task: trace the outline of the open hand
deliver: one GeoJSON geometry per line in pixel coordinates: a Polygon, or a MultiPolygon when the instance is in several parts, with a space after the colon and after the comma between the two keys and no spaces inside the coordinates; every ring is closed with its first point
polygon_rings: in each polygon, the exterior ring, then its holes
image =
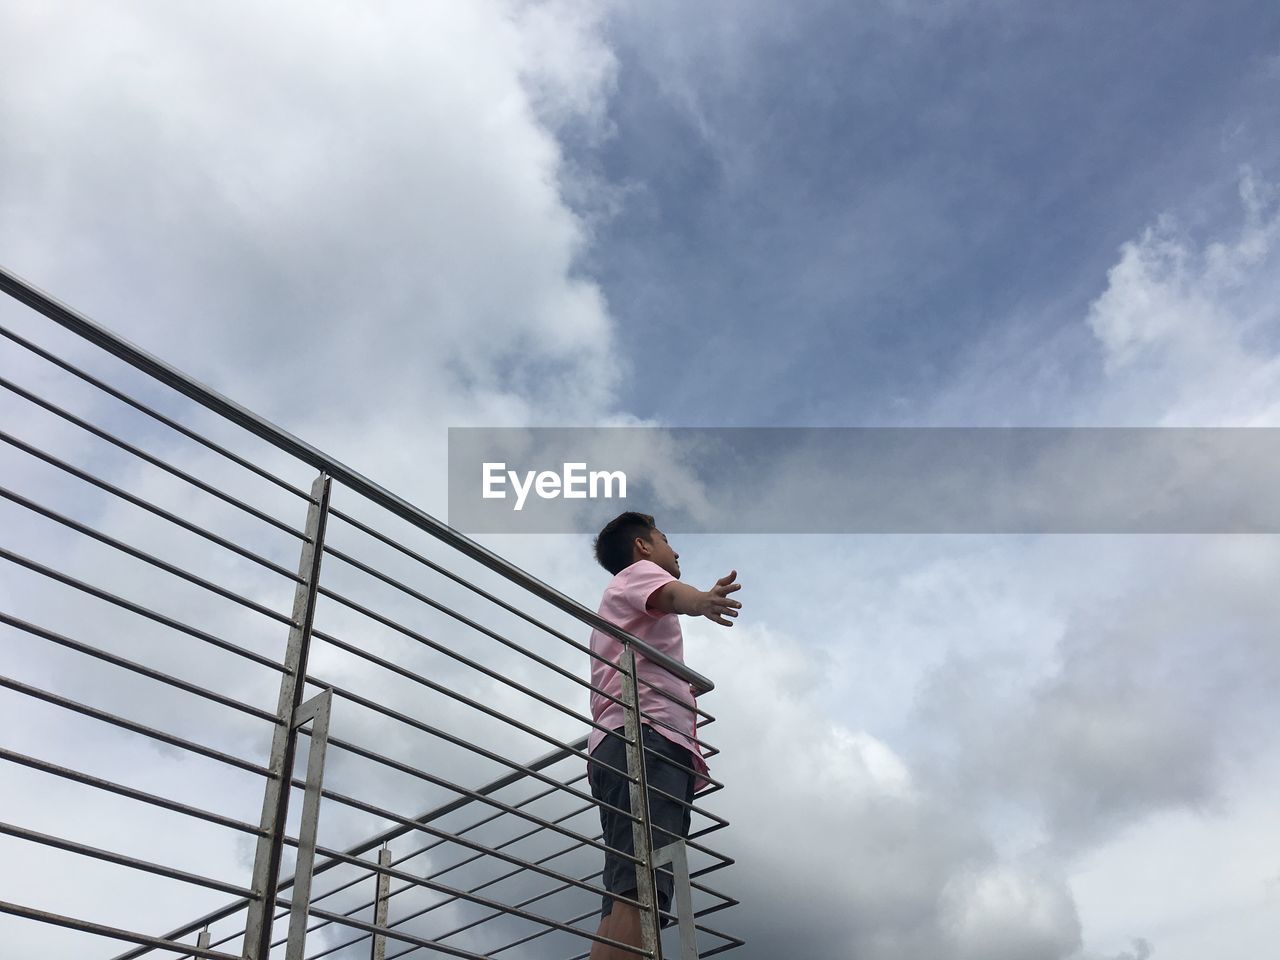
{"type": "Polygon", "coordinates": [[[719,579],[711,589],[699,595],[694,613],[723,626],[733,626],[732,620],[737,617],[742,604],[728,595],[741,589],[741,584],[736,581],[737,573],[734,569],[727,575],[719,579]]]}

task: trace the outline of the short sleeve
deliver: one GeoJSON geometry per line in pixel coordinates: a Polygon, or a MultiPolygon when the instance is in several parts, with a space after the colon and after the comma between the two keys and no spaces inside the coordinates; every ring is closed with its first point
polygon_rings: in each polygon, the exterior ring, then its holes
{"type": "Polygon", "coordinates": [[[641,613],[645,613],[656,617],[665,615],[660,611],[649,610],[647,604],[649,598],[660,587],[677,579],[652,561],[640,560],[628,567],[623,574],[624,583],[620,595],[626,605],[641,613]]]}

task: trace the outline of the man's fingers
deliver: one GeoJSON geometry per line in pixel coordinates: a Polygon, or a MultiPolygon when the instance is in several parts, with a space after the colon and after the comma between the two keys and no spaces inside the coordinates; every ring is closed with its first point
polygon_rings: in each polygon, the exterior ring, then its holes
{"type": "Polygon", "coordinates": [[[741,589],[741,584],[736,582],[737,570],[731,570],[729,574],[719,579],[708,593],[709,604],[711,608],[704,615],[713,622],[723,626],[732,626],[742,604],[738,600],[729,599],[727,595],[741,589]]]}
{"type": "Polygon", "coordinates": [[[733,619],[737,618],[738,614],[737,610],[728,609],[720,610],[712,610],[703,615],[713,622],[723,626],[731,626],[733,619]]]}

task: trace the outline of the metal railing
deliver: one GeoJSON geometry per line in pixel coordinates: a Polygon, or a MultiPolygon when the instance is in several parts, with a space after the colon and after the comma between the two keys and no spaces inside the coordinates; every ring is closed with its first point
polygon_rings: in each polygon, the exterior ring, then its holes
{"type": "MultiPolygon", "coordinates": [[[[707,876],[733,862],[707,843],[727,822],[703,805],[718,783],[696,796],[690,838],[654,851],[649,827],[637,656],[670,671],[704,694],[713,684],[389,491],[4,271],[0,273],[0,411],[0,631],[6,651],[0,698],[7,739],[0,752],[0,941],[43,957],[112,956],[131,959],[152,954],[215,958],[585,957],[596,941],[653,959],[667,956],[708,957],[742,944],[705,920],[737,902],[706,884],[707,876]],[[592,628],[620,640],[627,765],[635,852],[643,945],[630,948],[595,933],[602,895],[600,809],[586,782],[590,647],[583,640],[592,628]],[[676,885],[670,913],[655,903],[655,871],[670,872],[676,885]]],[[[715,719],[698,709],[699,735],[715,719]]]]}

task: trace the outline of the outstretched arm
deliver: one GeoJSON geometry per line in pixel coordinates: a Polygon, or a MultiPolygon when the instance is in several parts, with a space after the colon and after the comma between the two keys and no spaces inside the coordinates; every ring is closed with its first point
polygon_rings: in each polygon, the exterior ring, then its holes
{"type": "Polygon", "coordinates": [[[728,595],[741,589],[741,584],[736,581],[736,571],[732,571],[722,578],[708,591],[703,591],[679,581],[672,581],[659,588],[649,597],[648,606],[652,609],[664,612],[695,616],[703,616],[719,625],[732,626],[732,619],[737,617],[742,604],[728,595]]]}

